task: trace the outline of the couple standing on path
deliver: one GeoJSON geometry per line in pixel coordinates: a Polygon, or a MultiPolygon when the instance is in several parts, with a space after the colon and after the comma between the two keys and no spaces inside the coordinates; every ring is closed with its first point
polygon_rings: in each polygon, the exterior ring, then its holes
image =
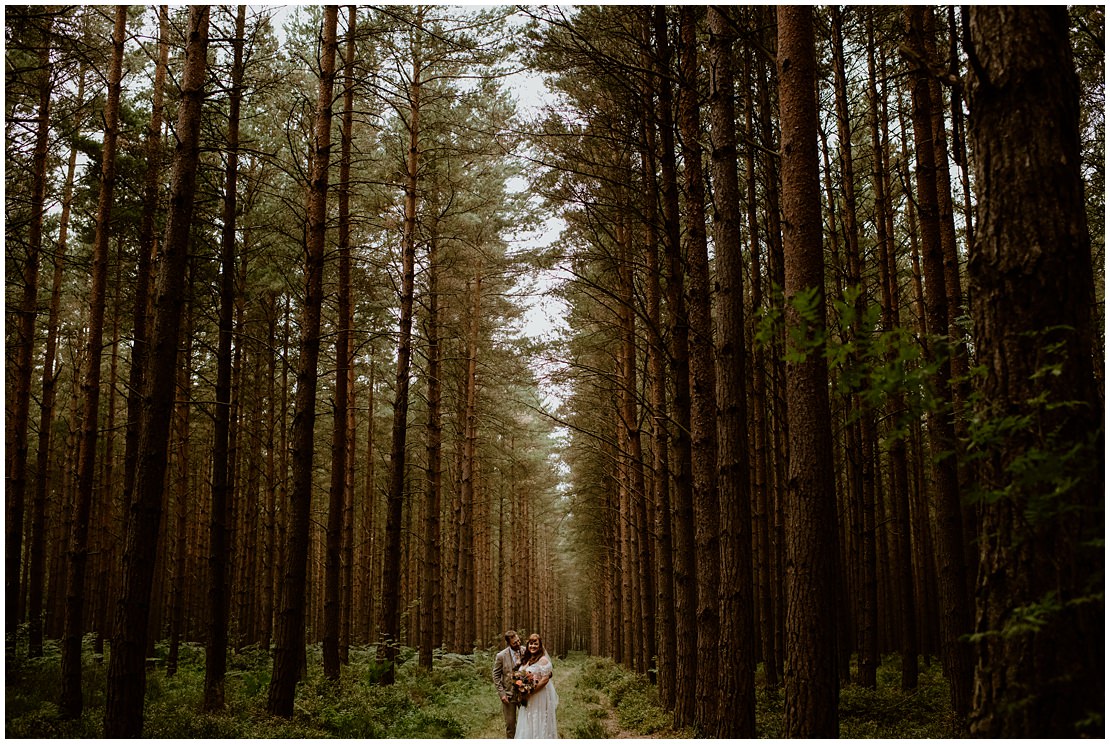
{"type": "Polygon", "coordinates": [[[493,680],[501,699],[507,738],[526,739],[557,739],[556,712],[558,697],[552,682],[553,665],[538,634],[529,635],[526,647],[522,648],[520,639],[515,631],[509,630],[503,635],[508,646],[496,655],[493,670],[493,680]]]}

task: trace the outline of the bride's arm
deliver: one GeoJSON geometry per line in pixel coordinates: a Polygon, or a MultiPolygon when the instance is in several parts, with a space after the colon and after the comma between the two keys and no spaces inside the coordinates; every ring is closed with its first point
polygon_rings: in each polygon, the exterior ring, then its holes
{"type": "Polygon", "coordinates": [[[549,657],[545,657],[538,662],[540,666],[545,667],[545,672],[541,673],[541,677],[537,682],[533,688],[533,693],[537,692],[548,684],[553,674],[553,667],[549,657]]]}

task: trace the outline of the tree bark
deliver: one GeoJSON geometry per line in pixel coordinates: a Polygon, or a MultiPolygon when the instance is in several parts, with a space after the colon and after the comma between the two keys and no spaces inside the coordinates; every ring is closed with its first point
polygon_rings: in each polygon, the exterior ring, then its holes
{"type": "Polygon", "coordinates": [[[118,138],[119,112],[127,6],[117,6],[112,42],[113,48],[104,113],[105,127],[101,168],[101,184],[94,241],[89,323],[85,349],[85,367],[82,374],[82,411],[77,468],[77,488],[74,501],[67,570],[65,616],[62,655],[62,677],[60,693],[60,710],[64,718],[79,718],[82,712],[83,704],[81,684],[85,583],[88,559],[88,527],[93,496],[99,425],[101,363],[111,215],[116,175],[116,146],[118,138]]]}
{"type": "Polygon", "coordinates": [[[339,268],[338,303],[339,327],[336,337],[336,384],[334,393],[331,476],[329,494],[324,599],[325,614],[324,635],[322,644],[324,673],[329,680],[338,681],[340,673],[340,643],[342,611],[341,589],[342,555],[347,473],[349,372],[353,362],[352,329],[349,324],[351,313],[351,269],[349,201],[350,193],[351,131],[353,123],[353,70],[355,43],[356,6],[348,9],[347,46],[344,76],[344,108],[342,118],[338,205],[339,213],[338,238],[339,268]]]}
{"type": "MultiPolygon", "coordinates": [[[[897,588],[898,631],[903,691],[917,688],[919,646],[912,557],[908,466],[905,439],[909,432],[899,431],[890,436],[889,457],[892,476],[888,493],[895,522],[891,535],[894,556],[894,583],[897,588]]],[[[887,193],[885,117],[880,117],[879,105],[880,93],[878,85],[879,73],[875,55],[874,30],[874,11],[867,13],[869,109],[873,161],[872,178],[874,186],[876,215],[875,224],[878,247],[883,332],[892,333],[898,324],[898,292],[893,257],[894,247],[887,226],[891,209],[887,193]]],[[[898,392],[890,396],[886,415],[901,429],[905,425],[897,419],[904,415],[904,396],[898,392]]]]}
{"type": "Polygon", "coordinates": [[[274,661],[267,708],[271,714],[288,718],[293,715],[296,684],[303,664],[305,641],[306,591],[313,475],[315,416],[317,391],[327,214],[327,199],[331,146],[331,122],[337,46],[338,6],[326,6],[324,10],[321,41],[320,74],[316,106],[311,175],[307,213],[308,218],[305,271],[305,295],[292,429],[292,467],[289,499],[288,550],[275,635],[274,661]]]}
{"type": "MultiPolygon", "coordinates": [[[[751,471],[752,475],[754,548],[753,570],[758,591],[757,623],[752,632],[758,631],[760,655],[764,664],[764,685],[771,688],[778,687],[780,666],[775,649],[775,629],[777,625],[774,596],[773,566],[774,562],[770,507],[770,455],[767,444],[769,437],[765,343],[755,342],[751,367],[751,383],[752,393],[750,411],[751,471]]],[[[763,312],[763,281],[761,263],[760,231],[757,207],[756,148],[748,147],[745,153],[745,178],[748,190],[746,202],[751,261],[752,286],[751,291],[752,318],[759,318],[763,312]]],[[[755,134],[755,92],[751,89],[757,73],[753,68],[753,50],[747,45],[744,58],[745,78],[752,83],[745,87],[745,128],[755,134]]]]}
{"type": "Polygon", "coordinates": [[[239,5],[236,17],[234,37],[231,42],[233,59],[229,95],[229,104],[221,244],[220,297],[213,433],[211,508],[209,530],[208,634],[206,639],[204,696],[203,709],[215,713],[224,709],[224,684],[227,660],[229,601],[229,519],[234,483],[230,469],[231,430],[232,345],[234,325],[236,259],[236,234],[239,131],[239,116],[242,94],[245,6],[239,5]]]}
{"type": "Polygon", "coordinates": [[[698,12],[692,5],[680,8],[680,61],[678,118],[681,134],[687,220],[683,246],[688,280],[689,336],[691,395],[691,449],[696,455],[692,460],[696,568],[695,572],[697,631],[696,653],[700,661],[695,693],[695,726],[702,731],[715,731],[717,720],[720,550],[717,481],[717,404],[708,254],[705,215],[705,189],[703,177],[700,116],[697,87],[698,74],[697,35],[698,12]]]}
{"type": "MultiPolygon", "coordinates": [[[[74,181],[78,151],[76,145],[70,150],[62,199],[58,241],[56,245],[43,367],[42,387],[35,471],[37,475],[32,506],[31,522],[28,611],[28,655],[33,658],[43,656],[43,618],[47,540],[46,521],[47,506],[52,482],[50,466],[59,370],[56,363],[62,284],[66,256],[68,249],[68,235],[73,196],[74,181]]],[[[79,105],[84,101],[86,69],[82,66],[78,79],[77,101],[79,105]]]]}
{"type": "Polygon", "coordinates": [[[174,424],[176,428],[175,438],[181,447],[175,456],[175,472],[170,485],[173,497],[176,522],[174,565],[170,609],[170,633],[166,669],[167,677],[174,675],[178,668],[180,645],[185,628],[185,620],[190,584],[188,580],[190,493],[189,485],[190,461],[189,434],[190,430],[191,384],[189,372],[192,368],[192,349],[193,313],[191,307],[185,321],[184,338],[186,339],[183,363],[178,375],[174,424]]]}
{"type": "Polygon", "coordinates": [[[709,48],[712,149],[712,172],[716,207],[715,244],[717,267],[717,344],[716,387],[720,412],[717,422],[720,513],[719,587],[720,629],[716,642],[721,649],[717,707],[715,735],[720,738],[755,738],[754,625],[748,422],[745,382],[747,376],[740,198],[736,129],[732,22],[720,6],[708,8],[710,35],[709,48]]]}
{"type": "MultiPolygon", "coordinates": [[[[641,160],[643,182],[645,295],[648,342],[646,352],[650,391],[652,476],[650,497],[654,515],[651,531],[653,540],[656,623],[656,680],[661,703],[666,711],[674,708],[675,662],[676,643],[674,611],[673,548],[671,534],[671,519],[667,392],[665,363],[666,345],[663,337],[661,304],[662,294],[659,260],[660,229],[657,139],[657,125],[653,103],[653,90],[659,84],[653,75],[645,75],[641,121],[643,145],[641,160]]],[[[645,69],[654,69],[651,55],[652,9],[643,10],[642,27],[645,69]]]]}
{"type": "Polygon", "coordinates": [[[421,56],[423,9],[417,8],[412,53],[412,74],[409,93],[409,148],[406,163],[400,313],[387,502],[385,554],[382,579],[383,583],[379,616],[379,641],[377,655],[379,660],[387,663],[387,669],[380,680],[383,685],[395,682],[395,664],[400,636],[401,571],[402,529],[411,359],[412,355],[412,331],[419,163],[421,98],[423,61],[421,56]]]}
{"type": "Polygon", "coordinates": [[[836,641],[835,569],[837,517],[827,368],[823,352],[825,341],[824,269],[817,151],[816,70],[812,8],[780,6],[778,10],[778,50],[782,145],[782,179],[786,321],[788,341],[786,403],[790,431],[789,476],[785,506],[787,583],[785,709],[784,731],[788,736],[834,738],[838,735],[838,691],[836,641]]]}
{"type": "MultiPolygon", "coordinates": [[[[654,16],[654,29],[657,48],[658,112],[661,152],[660,182],[662,194],[665,247],[668,279],[667,302],[671,323],[670,359],[674,389],[673,405],[675,429],[672,441],[672,543],[675,557],[673,574],[676,642],[675,659],[690,659],[696,656],[696,590],[690,428],[691,413],[689,351],[689,324],[685,300],[673,110],[671,50],[666,9],[657,5],[654,16]]],[[[694,723],[696,678],[693,665],[676,663],[674,723],[678,727],[688,726],[694,723]]]]}
{"type": "Polygon", "coordinates": [[[52,15],[47,21],[40,40],[37,120],[32,169],[31,210],[26,252],[21,279],[23,294],[20,302],[16,323],[11,410],[6,446],[7,461],[5,495],[8,510],[5,527],[6,573],[6,632],[9,643],[14,643],[21,602],[21,564],[23,548],[30,409],[36,322],[38,310],[38,284],[47,184],[47,160],[49,145],[51,95],[53,88],[53,67],[50,61],[53,20],[52,15]]]}
{"type": "Polygon", "coordinates": [[[926,58],[924,39],[924,6],[913,6],[906,9],[908,42],[918,60],[912,77],[913,129],[915,143],[917,200],[922,250],[922,266],[925,294],[926,327],[934,342],[929,345],[939,362],[931,383],[938,400],[927,415],[928,429],[936,503],[937,568],[941,603],[942,660],[950,685],[953,710],[962,722],[970,711],[972,661],[969,647],[959,639],[971,629],[971,622],[967,591],[967,571],[957,468],[955,431],[951,418],[951,358],[947,348],[949,328],[949,312],[940,237],[937,178],[932,129],[932,98],[929,90],[928,71],[921,66],[926,58]]]}
{"type": "Polygon", "coordinates": [[[123,501],[126,506],[131,500],[138,452],[139,422],[142,403],[141,393],[147,363],[149,346],[148,330],[150,311],[150,285],[153,273],[153,262],[157,249],[155,234],[156,215],[159,208],[163,154],[162,136],[165,80],[169,60],[168,6],[161,6],[159,12],[159,54],[152,92],[152,108],[145,141],[147,161],[143,195],[143,208],[139,232],[138,260],[136,274],[131,353],[128,384],[127,421],[125,436],[123,501]]]}
{"type": "Polygon", "coordinates": [[[208,6],[191,6],[188,26],[186,55],[177,128],[178,143],[175,156],[170,209],[163,255],[155,290],[155,308],[151,337],[151,365],[144,389],[133,503],[129,505],[123,567],[123,591],[117,606],[108,676],[104,724],[106,737],[139,737],[142,732],[149,616],[161,517],[169,435],[176,386],[180,321],[185,300],[185,283],[180,280],[186,274],[200,149],[199,132],[207,62],[209,15],[208,6]]]}
{"type": "Polygon", "coordinates": [[[1069,45],[1068,16],[1065,7],[1024,8],[975,7],[970,10],[970,122],[976,181],[980,189],[977,238],[970,257],[972,312],[977,351],[986,367],[977,419],[994,428],[990,439],[983,430],[972,440],[982,443],[983,498],[975,634],[975,694],[970,726],[974,735],[992,737],[1103,737],[1104,663],[1103,537],[1104,459],[1103,407],[1095,379],[1093,344],[1094,279],[1080,165],[1079,86],[1069,45]]]}
{"type": "Polygon", "coordinates": [[[420,666],[430,670],[433,662],[433,649],[440,641],[440,631],[435,624],[435,610],[441,590],[441,551],[440,518],[442,491],[442,413],[441,354],[439,334],[440,317],[439,298],[439,274],[438,237],[433,230],[428,249],[428,308],[427,331],[428,353],[428,428],[426,448],[427,455],[425,492],[423,586],[421,601],[422,632],[420,642],[420,666]]]}
{"type": "MultiPolygon", "coordinates": [[[[858,464],[858,489],[855,495],[859,508],[860,553],[858,566],[860,610],[858,616],[858,681],[861,686],[875,689],[878,661],[878,612],[875,513],[875,466],[871,455],[876,441],[874,412],[857,391],[853,395],[853,404],[860,418],[851,425],[858,443],[854,456],[858,464]]],[[[832,8],[834,86],[844,206],[842,211],[848,267],[848,284],[855,289],[854,311],[851,333],[854,339],[864,339],[863,318],[866,308],[866,293],[864,288],[857,215],[852,138],[844,48],[844,10],[832,8]]],[[[861,363],[858,357],[851,362],[857,365],[861,363]]]]}

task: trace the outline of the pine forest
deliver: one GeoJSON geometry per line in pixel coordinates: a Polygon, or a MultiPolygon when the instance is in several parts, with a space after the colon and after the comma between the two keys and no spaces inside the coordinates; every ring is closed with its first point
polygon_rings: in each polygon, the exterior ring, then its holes
{"type": "Polygon", "coordinates": [[[490,668],[508,630],[539,635],[555,666],[560,736],[680,738],[1104,737],[1105,20],[1103,6],[442,5],[150,6],[5,5],[5,736],[16,738],[497,738],[505,733],[490,668]]]}

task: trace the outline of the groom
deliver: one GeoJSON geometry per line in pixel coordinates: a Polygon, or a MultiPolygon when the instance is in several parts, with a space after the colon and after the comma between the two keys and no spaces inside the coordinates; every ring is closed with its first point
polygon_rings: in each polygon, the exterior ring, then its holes
{"type": "Polygon", "coordinates": [[[506,728],[506,735],[510,740],[515,737],[517,706],[511,702],[511,697],[513,681],[513,673],[519,665],[521,652],[520,640],[516,632],[510,629],[505,632],[504,638],[508,646],[497,654],[492,671],[493,680],[501,699],[506,728]]]}

